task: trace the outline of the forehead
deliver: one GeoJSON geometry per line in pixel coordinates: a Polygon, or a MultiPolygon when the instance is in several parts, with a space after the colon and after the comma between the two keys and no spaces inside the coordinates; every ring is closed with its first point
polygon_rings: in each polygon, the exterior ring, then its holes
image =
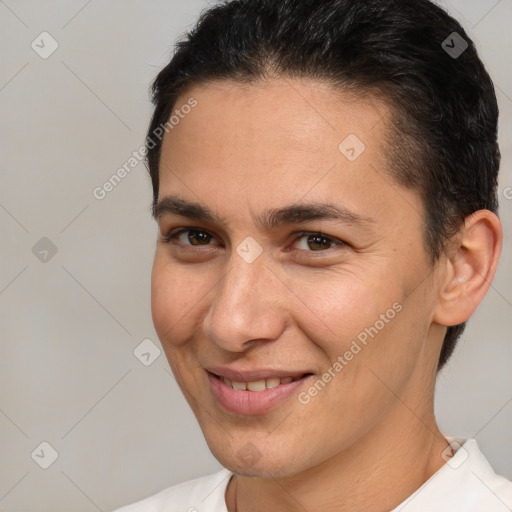
{"type": "Polygon", "coordinates": [[[397,201],[396,193],[383,186],[387,163],[384,152],[384,142],[389,123],[389,107],[373,96],[357,96],[326,83],[301,79],[279,78],[247,84],[226,81],[210,83],[191,88],[178,99],[173,111],[178,110],[192,98],[198,103],[164,136],[160,164],[160,196],[177,193],[187,199],[205,204],[224,213],[232,206],[232,215],[240,215],[241,207],[248,207],[252,212],[298,202],[302,199],[336,202],[367,217],[373,217],[386,201],[397,201]]]}
{"type": "MultiPolygon", "coordinates": [[[[197,106],[164,141],[164,146],[174,141],[177,145],[185,143],[191,133],[201,134],[205,150],[209,149],[209,144],[213,142],[217,149],[223,149],[227,144],[232,151],[237,149],[251,157],[251,149],[261,153],[264,143],[270,151],[275,148],[284,153],[288,150],[308,150],[317,153],[325,149],[337,155],[338,145],[350,132],[363,139],[367,146],[379,141],[383,129],[370,132],[383,121],[387,124],[388,108],[376,95],[364,94],[357,95],[324,82],[305,79],[294,79],[281,77],[247,84],[230,81],[215,81],[191,88],[179,98],[175,106],[177,110],[193,96],[197,101],[197,106]]],[[[220,151],[216,151],[216,156],[221,156],[220,151]]]]}

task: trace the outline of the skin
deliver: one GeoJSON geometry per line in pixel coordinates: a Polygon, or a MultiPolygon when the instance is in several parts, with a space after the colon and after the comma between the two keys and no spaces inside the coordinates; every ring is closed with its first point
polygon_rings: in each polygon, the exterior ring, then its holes
{"type": "Polygon", "coordinates": [[[358,99],[321,82],[276,77],[247,86],[225,81],[194,87],[181,96],[175,108],[193,96],[199,105],[165,136],[161,155],[159,200],[171,194],[209,207],[222,221],[211,222],[164,213],[158,217],[159,233],[152,276],[152,309],[154,325],[177,381],[196,416],[211,451],[221,464],[234,472],[225,496],[229,512],[312,510],[366,512],[390,510],[401,503],[445,463],[448,443],[439,430],[432,410],[437,363],[446,327],[467,320],[484,296],[496,268],[501,245],[501,227],[496,215],[482,209],[468,218],[434,267],[423,241],[424,208],[419,193],[394,184],[388,176],[382,145],[389,122],[389,108],[375,98],[358,99]],[[250,417],[227,412],[214,400],[204,366],[268,367],[309,372],[320,378],[363,330],[373,325],[397,302],[403,309],[305,406],[294,396],[269,413],[250,417]],[[297,202],[335,203],[369,220],[363,223],[327,219],[285,224],[269,229],[256,222],[262,212],[297,202]],[[356,134],[367,148],[355,161],[349,161],[337,147],[349,134],[356,134]],[[250,235],[264,250],[252,264],[244,261],[235,250],[250,235]],[[188,231],[165,243],[162,238],[181,227],[200,230],[201,242],[188,231]],[[256,458],[242,456],[249,442],[256,458]],[[320,232],[328,238],[316,244],[313,234],[320,232]]]}

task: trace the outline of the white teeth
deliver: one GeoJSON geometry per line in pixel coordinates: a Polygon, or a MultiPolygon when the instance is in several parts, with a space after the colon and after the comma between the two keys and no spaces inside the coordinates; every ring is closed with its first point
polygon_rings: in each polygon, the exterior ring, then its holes
{"type": "Polygon", "coordinates": [[[247,388],[247,383],[245,382],[240,382],[232,381],[232,385],[233,389],[238,390],[246,390],[247,388]]]}
{"type": "Polygon", "coordinates": [[[221,379],[226,385],[231,387],[236,390],[247,390],[255,392],[261,391],[272,388],[276,387],[282,384],[286,384],[292,382],[294,379],[291,377],[285,377],[281,378],[277,377],[273,377],[256,381],[246,382],[231,381],[231,380],[225,377],[221,377],[221,379]]]}
{"type": "Polygon", "coordinates": [[[266,384],[265,380],[261,380],[257,381],[247,382],[247,389],[251,391],[262,391],[266,389],[266,384]]]}
{"type": "Polygon", "coordinates": [[[277,377],[273,378],[270,378],[266,379],[266,387],[269,388],[277,387],[281,383],[281,379],[277,377]]]}

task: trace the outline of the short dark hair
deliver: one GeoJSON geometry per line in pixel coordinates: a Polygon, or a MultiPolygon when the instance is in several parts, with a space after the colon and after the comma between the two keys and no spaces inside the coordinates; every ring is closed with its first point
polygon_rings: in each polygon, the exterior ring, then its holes
{"type": "MultiPolygon", "coordinates": [[[[399,184],[420,191],[426,211],[424,241],[434,265],[448,240],[457,231],[466,217],[481,208],[497,212],[497,178],[500,160],[497,132],[498,109],[493,84],[472,42],[460,24],[430,0],[234,0],[223,2],[202,13],[195,27],[178,43],[172,59],[154,80],[151,90],[155,108],[146,139],[147,156],[146,161],[153,185],[153,209],[158,199],[161,138],[155,144],[153,132],[167,122],[178,97],[191,87],[213,81],[224,80],[252,83],[273,75],[321,80],[362,96],[377,95],[391,107],[393,128],[385,141],[390,176],[399,184]],[[448,50],[456,48],[460,56],[448,50]]],[[[464,323],[447,328],[438,365],[438,371],[446,363],[465,327],[464,323]]]]}

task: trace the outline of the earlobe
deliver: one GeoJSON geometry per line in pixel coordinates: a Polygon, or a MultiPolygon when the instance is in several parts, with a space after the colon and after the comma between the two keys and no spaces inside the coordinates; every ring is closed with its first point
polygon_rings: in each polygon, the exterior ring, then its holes
{"type": "Polygon", "coordinates": [[[468,320],[484,297],[493,279],[498,263],[502,245],[503,236],[501,223],[497,216],[488,210],[479,210],[466,218],[463,225],[459,231],[448,244],[445,259],[446,270],[445,275],[445,280],[440,290],[439,300],[433,320],[437,323],[445,326],[458,325],[468,320]]]}

